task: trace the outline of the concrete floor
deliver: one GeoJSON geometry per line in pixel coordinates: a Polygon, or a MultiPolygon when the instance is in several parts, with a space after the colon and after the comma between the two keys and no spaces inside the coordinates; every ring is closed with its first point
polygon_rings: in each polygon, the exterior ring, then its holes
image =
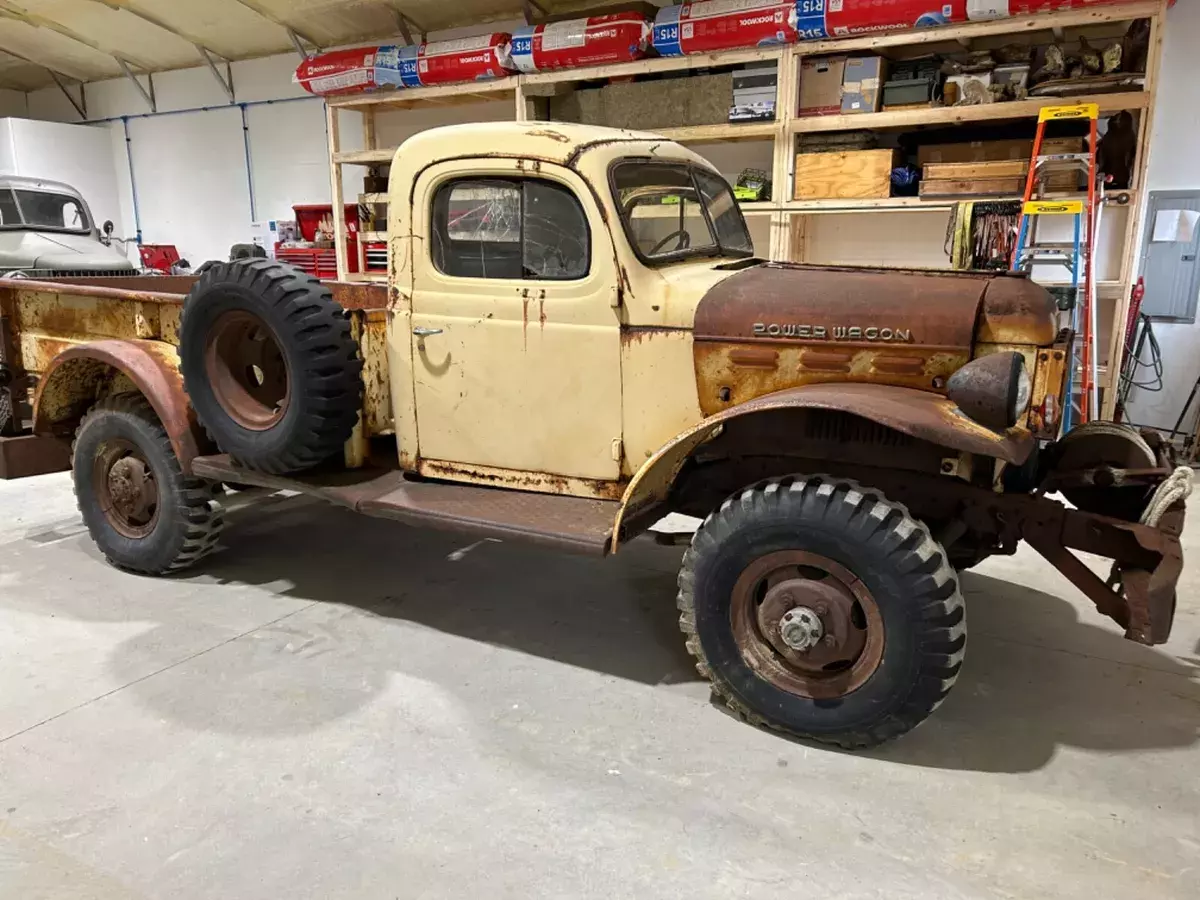
{"type": "MultiPolygon", "coordinates": [[[[467,540],[370,520],[298,498],[269,498],[234,513],[225,551],[189,577],[161,581],[122,574],[101,562],[81,526],[64,475],[0,486],[0,898],[100,898],[322,898],[734,898],[786,893],[813,898],[1194,898],[1200,895],[1200,565],[1187,573],[1173,641],[1157,650],[1133,645],[1030,551],[965,576],[971,630],[965,669],[950,699],[923,728],[880,751],[855,756],[809,747],[746,727],[711,705],[675,631],[674,584],[679,550],[639,542],[611,561],[590,561],[490,541],[456,554],[467,540]]],[[[1200,544],[1199,516],[1188,536],[1200,544]]]]}

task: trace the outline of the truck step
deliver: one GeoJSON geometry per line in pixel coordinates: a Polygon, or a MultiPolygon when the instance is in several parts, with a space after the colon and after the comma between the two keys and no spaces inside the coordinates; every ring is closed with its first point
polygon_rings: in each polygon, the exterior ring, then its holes
{"type": "Polygon", "coordinates": [[[410,480],[397,470],[368,469],[305,473],[293,476],[274,476],[237,467],[225,454],[195,458],[192,467],[195,476],[217,481],[300,492],[370,516],[393,519],[415,525],[488,537],[525,541],[563,551],[602,556],[608,552],[612,528],[620,502],[454,483],[410,480]]]}

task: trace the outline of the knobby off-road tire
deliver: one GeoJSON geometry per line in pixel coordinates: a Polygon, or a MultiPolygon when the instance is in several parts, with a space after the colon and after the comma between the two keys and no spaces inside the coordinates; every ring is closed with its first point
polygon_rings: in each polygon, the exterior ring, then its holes
{"type": "Polygon", "coordinates": [[[731,709],[753,724],[850,749],[867,748],[905,733],[929,716],[948,694],[960,671],[966,640],[965,610],[956,575],[941,547],[905,507],[851,481],[819,475],[777,479],[752,486],[730,498],[704,521],[685,556],[679,577],[680,624],[699,671],[731,709]],[[800,652],[785,642],[783,625],[790,623],[792,638],[818,635],[815,645],[800,652]]]}
{"type": "Polygon", "coordinates": [[[240,465],[276,475],[307,469],[340,452],[358,420],[362,394],[362,364],[347,314],[334,300],[328,287],[296,268],[273,260],[257,259],[212,265],[194,286],[185,302],[180,329],[180,358],[185,387],[198,418],[217,445],[240,465]]]}
{"type": "Polygon", "coordinates": [[[84,416],[78,428],[72,450],[72,469],[78,507],[95,543],[112,565],[134,572],[157,575],[175,572],[193,565],[214,550],[224,523],[218,485],[183,475],[166,432],[148,402],[139,394],[120,394],[102,400],[84,416]]]}

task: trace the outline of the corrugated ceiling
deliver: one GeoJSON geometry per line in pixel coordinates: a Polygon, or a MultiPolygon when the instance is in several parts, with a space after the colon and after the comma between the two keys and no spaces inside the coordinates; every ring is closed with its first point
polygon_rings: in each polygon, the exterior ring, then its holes
{"type": "MultiPolygon", "coordinates": [[[[419,30],[434,31],[522,17],[523,0],[0,0],[0,88],[30,90],[53,84],[51,71],[81,82],[121,76],[120,58],[135,71],[161,71],[195,66],[201,62],[199,46],[224,59],[237,60],[285,52],[292,48],[289,28],[310,44],[327,47],[368,40],[399,38],[401,16],[419,30]]],[[[536,5],[551,15],[629,5],[618,0],[537,0],[536,5]]]]}

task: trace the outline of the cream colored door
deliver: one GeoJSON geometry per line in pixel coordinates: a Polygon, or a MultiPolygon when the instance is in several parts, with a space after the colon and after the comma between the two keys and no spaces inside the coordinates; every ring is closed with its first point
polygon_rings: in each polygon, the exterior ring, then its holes
{"type": "Polygon", "coordinates": [[[516,160],[480,159],[449,162],[430,168],[418,179],[413,195],[414,266],[411,325],[418,450],[423,470],[431,473],[486,468],[600,480],[617,480],[620,468],[621,408],[620,337],[612,241],[587,187],[573,171],[547,164],[522,168],[516,160]]]}

